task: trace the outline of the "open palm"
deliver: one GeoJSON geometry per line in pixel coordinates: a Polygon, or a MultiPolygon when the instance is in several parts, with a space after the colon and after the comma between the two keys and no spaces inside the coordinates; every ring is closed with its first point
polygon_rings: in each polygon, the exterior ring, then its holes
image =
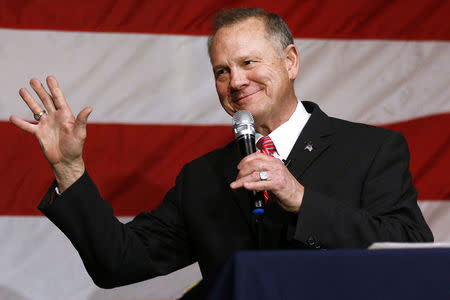
{"type": "MultiPolygon", "coordinates": [[[[30,123],[15,116],[10,116],[10,121],[15,125],[23,130],[32,134],[37,138],[43,153],[51,166],[58,181],[64,181],[64,178],[57,178],[64,174],[68,174],[72,170],[78,173],[84,169],[84,164],[82,158],[82,152],[84,143],[86,136],[86,129],[87,119],[93,108],[89,107],[82,110],[75,119],[68,105],[63,93],[54,77],[50,76],[47,79],[48,93],[38,79],[32,79],[29,83],[42,102],[47,113],[43,114],[37,124],[30,123]]],[[[24,87],[18,92],[28,106],[33,114],[38,114],[44,110],[41,106],[30,94],[24,87]]]]}

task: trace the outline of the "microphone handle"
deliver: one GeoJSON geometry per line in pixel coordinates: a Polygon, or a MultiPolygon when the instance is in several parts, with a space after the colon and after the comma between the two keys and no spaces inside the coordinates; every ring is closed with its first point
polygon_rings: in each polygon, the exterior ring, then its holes
{"type": "MultiPolygon", "coordinates": [[[[263,191],[257,191],[249,190],[248,192],[250,203],[250,207],[252,214],[256,216],[260,216],[264,214],[264,210],[265,204],[264,195],[263,191]]],[[[255,136],[250,134],[245,134],[240,136],[237,140],[238,147],[241,155],[241,159],[248,155],[252,154],[252,153],[256,152],[255,140],[255,136]]]]}

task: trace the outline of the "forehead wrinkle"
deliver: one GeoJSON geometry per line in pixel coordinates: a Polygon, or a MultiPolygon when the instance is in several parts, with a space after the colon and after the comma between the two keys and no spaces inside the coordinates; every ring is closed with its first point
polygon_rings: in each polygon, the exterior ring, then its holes
{"type": "Polygon", "coordinates": [[[263,55],[263,51],[262,51],[258,41],[244,40],[246,41],[238,40],[233,40],[229,39],[226,41],[222,41],[220,44],[220,50],[216,51],[216,55],[211,55],[216,58],[216,60],[224,57],[228,60],[237,61],[241,61],[252,57],[261,58],[263,55]]]}

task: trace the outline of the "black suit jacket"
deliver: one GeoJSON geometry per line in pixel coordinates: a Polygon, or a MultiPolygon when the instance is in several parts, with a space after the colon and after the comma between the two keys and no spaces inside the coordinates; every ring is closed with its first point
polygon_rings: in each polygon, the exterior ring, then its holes
{"type": "MultiPolygon", "coordinates": [[[[111,207],[101,196],[87,173],[51,203],[50,199],[55,190],[53,184],[39,206],[40,210],[65,233],[78,251],[89,273],[96,284],[102,287],[112,287],[142,280],[168,273],[197,261],[204,276],[219,266],[235,251],[245,249],[255,249],[257,245],[255,221],[250,213],[246,190],[231,191],[229,184],[236,178],[239,155],[236,145],[233,141],[225,147],[207,154],[185,165],[176,180],[176,184],[167,194],[161,205],[154,211],[141,213],[128,224],[122,224],[115,218],[111,207]]],[[[399,133],[371,126],[353,123],[329,117],[313,103],[304,102],[305,108],[312,114],[288,158],[288,169],[306,189],[299,214],[285,212],[271,199],[267,204],[262,233],[262,247],[266,249],[339,248],[365,248],[374,242],[385,241],[424,242],[433,240],[432,234],[422,216],[417,204],[417,193],[411,182],[409,167],[409,153],[406,141],[399,133]],[[312,151],[304,150],[307,143],[312,144],[312,151]]]]}

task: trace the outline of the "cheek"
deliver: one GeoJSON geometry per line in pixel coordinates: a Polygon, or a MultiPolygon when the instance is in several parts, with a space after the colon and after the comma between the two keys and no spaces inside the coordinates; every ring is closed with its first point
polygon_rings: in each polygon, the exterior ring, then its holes
{"type": "Polygon", "coordinates": [[[228,87],[224,84],[218,83],[216,81],[216,91],[218,95],[219,99],[221,105],[228,114],[232,115],[233,113],[230,106],[230,99],[228,91],[228,87]]]}
{"type": "Polygon", "coordinates": [[[270,90],[274,82],[276,82],[278,74],[277,73],[273,68],[273,67],[269,65],[265,65],[252,71],[249,75],[249,79],[252,81],[262,85],[266,87],[267,90],[270,90]]]}
{"type": "Polygon", "coordinates": [[[218,95],[221,102],[226,98],[227,93],[227,89],[224,83],[216,82],[216,91],[218,95]]]}
{"type": "Polygon", "coordinates": [[[256,69],[250,71],[247,76],[249,80],[260,83],[265,83],[268,79],[268,75],[267,77],[268,71],[266,66],[261,66],[257,68],[254,68],[256,69]]]}
{"type": "Polygon", "coordinates": [[[289,82],[288,76],[287,72],[282,72],[285,70],[280,70],[275,68],[271,68],[267,70],[266,77],[268,92],[272,94],[273,93],[278,93],[280,92],[280,88],[282,87],[284,82],[289,82]]]}

